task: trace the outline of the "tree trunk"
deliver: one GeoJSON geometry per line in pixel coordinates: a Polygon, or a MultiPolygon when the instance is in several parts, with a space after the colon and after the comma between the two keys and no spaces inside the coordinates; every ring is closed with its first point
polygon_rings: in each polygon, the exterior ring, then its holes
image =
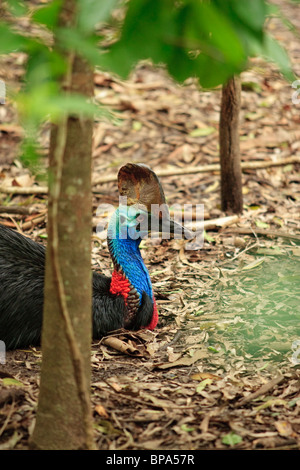
{"type": "MultiPolygon", "coordinates": [[[[93,120],[68,116],[57,126],[52,127],[50,149],[48,225],[48,243],[47,247],[44,301],[44,313],[42,337],[42,364],[40,390],[36,423],[31,442],[31,447],[37,449],[94,449],[90,401],[90,358],[92,319],[91,257],[90,253],[91,227],[91,159],[93,120]]],[[[89,97],[93,95],[93,73],[89,66],[80,58],[68,52],[69,70],[62,85],[66,92],[81,93],[89,97]]],[[[68,12],[74,12],[74,1],[64,1],[65,24],[68,24],[68,12]]]]}
{"type": "Polygon", "coordinates": [[[219,134],[220,150],[221,180],[221,203],[223,211],[231,213],[239,213],[243,211],[242,177],[240,158],[239,125],[240,102],[241,88],[239,77],[232,77],[222,89],[222,93],[219,134]]]}

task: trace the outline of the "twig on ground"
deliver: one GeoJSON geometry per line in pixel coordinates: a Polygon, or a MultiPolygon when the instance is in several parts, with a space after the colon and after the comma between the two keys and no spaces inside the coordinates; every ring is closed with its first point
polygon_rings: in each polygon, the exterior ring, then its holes
{"type": "MultiPolygon", "coordinates": [[[[157,176],[161,177],[182,175],[200,173],[220,172],[220,164],[209,164],[201,166],[182,168],[174,168],[166,170],[157,170],[156,172],[157,176]]],[[[242,170],[267,168],[277,166],[282,166],[296,163],[300,163],[300,156],[294,156],[283,159],[279,159],[275,161],[267,160],[269,161],[264,161],[242,162],[241,165],[242,170]]],[[[47,186],[34,186],[28,187],[8,186],[6,187],[0,187],[0,193],[11,194],[47,194],[48,190],[47,186]]],[[[110,175],[93,179],[93,185],[109,183],[116,181],[116,176],[110,175]]],[[[92,191],[95,193],[100,192],[95,189],[92,191]]]]}
{"type": "Polygon", "coordinates": [[[35,207],[14,206],[0,206],[0,213],[14,214],[27,215],[35,214],[39,212],[35,207]]]}
{"type": "Polygon", "coordinates": [[[276,385],[280,383],[284,380],[284,376],[280,374],[280,375],[276,377],[267,383],[262,386],[257,390],[244,398],[238,402],[237,402],[236,406],[242,406],[259,397],[260,396],[265,394],[275,387],[276,385]]]}
{"type": "Polygon", "coordinates": [[[300,241],[300,235],[297,235],[285,232],[273,230],[267,230],[256,228],[255,229],[238,227],[236,228],[231,228],[225,231],[224,233],[230,233],[247,234],[255,236],[258,235],[269,237],[277,237],[277,238],[281,237],[293,240],[300,241]]]}
{"type": "MultiPolygon", "coordinates": [[[[220,172],[220,164],[208,164],[206,165],[183,168],[175,168],[164,170],[157,170],[156,173],[159,177],[171,176],[191,174],[199,173],[220,172]]],[[[272,167],[277,166],[282,166],[295,163],[300,163],[300,156],[294,156],[292,157],[276,160],[258,161],[246,162],[242,162],[241,165],[242,170],[253,169],[259,169],[272,167]]],[[[117,177],[113,176],[105,176],[107,177],[94,178],[93,185],[106,183],[115,181],[117,177]]]]}

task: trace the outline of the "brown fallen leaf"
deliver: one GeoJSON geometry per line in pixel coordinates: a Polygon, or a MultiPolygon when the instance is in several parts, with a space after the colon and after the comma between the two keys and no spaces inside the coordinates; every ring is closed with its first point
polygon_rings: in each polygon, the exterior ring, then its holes
{"type": "Polygon", "coordinates": [[[193,364],[199,360],[204,358],[208,354],[202,350],[198,350],[190,357],[184,357],[177,360],[171,363],[164,363],[154,364],[154,368],[165,369],[178,366],[189,366],[193,364]]]}
{"type": "Polygon", "coordinates": [[[277,385],[284,381],[284,376],[280,374],[279,375],[265,384],[260,387],[259,389],[254,392],[251,393],[247,396],[242,399],[238,402],[239,406],[243,406],[248,403],[262,395],[264,395],[271,390],[277,385]]]}
{"type": "Polygon", "coordinates": [[[221,377],[218,376],[213,374],[204,372],[205,373],[198,373],[191,375],[191,377],[192,379],[201,381],[207,379],[211,379],[212,381],[216,381],[221,380],[221,377]]]}
{"type": "Polygon", "coordinates": [[[25,175],[20,175],[12,179],[12,183],[11,181],[12,186],[23,187],[28,187],[32,186],[34,182],[34,178],[28,174],[23,174],[25,175]]]}
{"type": "Polygon", "coordinates": [[[168,357],[169,362],[174,362],[178,360],[181,356],[181,353],[175,353],[172,347],[167,347],[167,351],[168,357]]]}
{"type": "Polygon", "coordinates": [[[132,356],[142,356],[142,355],[139,350],[132,345],[120,340],[120,339],[111,336],[103,339],[102,344],[103,344],[112,348],[122,353],[132,356]]]}
{"type": "Polygon", "coordinates": [[[152,440],[148,440],[144,442],[140,445],[140,448],[147,450],[149,450],[158,449],[161,444],[163,443],[164,439],[154,439],[152,440]]]}
{"type": "Polygon", "coordinates": [[[109,416],[105,408],[101,405],[96,405],[95,408],[95,412],[96,410],[97,414],[105,418],[108,418],[109,416]]]}
{"type": "Polygon", "coordinates": [[[24,130],[21,126],[13,124],[0,124],[0,131],[3,132],[8,133],[12,133],[17,135],[20,136],[24,135],[24,130]]]}
{"type": "Polygon", "coordinates": [[[281,436],[291,436],[293,433],[292,427],[290,423],[286,421],[282,420],[280,420],[274,423],[277,430],[281,436]]]}

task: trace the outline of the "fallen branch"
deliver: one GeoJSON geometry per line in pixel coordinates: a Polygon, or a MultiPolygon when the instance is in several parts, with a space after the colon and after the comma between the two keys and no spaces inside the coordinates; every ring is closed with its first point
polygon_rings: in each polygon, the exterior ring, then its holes
{"type": "Polygon", "coordinates": [[[224,233],[230,233],[247,234],[255,236],[258,235],[269,237],[277,237],[275,238],[281,237],[298,241],[300,241],[300,236],[285,232],[273,230],[266,230],[257,228],[253,229],[249,228],[244,228],[239,227],[235,228],[231,228],[225,231],[224,233]]]}
{"type": "Polygon", "coordinates": [[[238,402],[237,402],[236,406],[242,406],[248,403],[262,395],[264,395],[271,390],[277,385],[283,381],[284,380],[284,376],[282,375],[278,375],[280,376],[276,377],[267,383],[263,385],[257,390],[244,398],[238,402]]]}
{"type": "Polygon", "coordinates": [[[191,230],[195,230],[196,232],[204,230],[206,231],[209,230],[213,230],[223,228],[225,228],[239,221],[239,216],[237,215],[232,215],[230,216],[221,217],[219,218],[206,220],[194,223],[189,223],[185,224],[186,228],[188,228],[191,230]]]}
{"type": "Polygon", "coordinates": [[[14,206],[0,206],[0,213],[12,214],[29,215],[35,214],[39,212],[35,207],[14,206]]]}
{"type": "MultiPolygon", "coordinates": [[[[166,170],[157,170],[156,174],[160,177],[183,175],[201,173],[220,172],[220,164],[209,164],[207,165],[184,168],[174,168],[166,170]]],[[[275,161],[264,161],[242,162],[241,165],[242,170],[253,169],[260,169],[286,165],[291,164],[300,163],[300,156],[294,156],[283,159],[279,159],[275,161]]],[[[48,194],[48,186],[35,186],[27,187],[10,186],[4,187],[0,187],[0,193],[9,194],[48,194]]],[[[93,186],[117,181],[116,180],[116,176],[108,175],[93,179],[93,186]]],[[[94,188],[93,193],[97,194],[99,191],[94,188]]]]}
{"type": "Polygon", "coordinates": [[[23,195],[32,194],[47,194],[48,192],[48,187],[46,186],[36,186],[26,187],[12,186],[9,186],[5,187],[0,187],[0,193],[9,194],[25,194],[23,195]]]}
{"type": "Polygon", "coordinates": [[[46,215],[46,214],[42,215],[38,215],[38,216],[33,218],[29,221],[24,222],[22,225],[22,230],[27,230],[31,228],[33,228],[40,223],[45,221],[46,215]]]}
{"type": "MultiPolygon", "coordinates": [[[[220,172],[220,164],[209,164],[200,166],[183,168],[175,168],[164,170],[157,170],[156,173],[159,177],[171,176],[191,174],[199,173],[220,172]]],[[[295,156],[283,159],[279,159],[275,161],[270,160],[266,161],[262,161],[242,162],[241,165],[242,170],[253,169],[259,169],[272,167],[277,166],[283,166],[289,164],[300,163],[300,156],[295,156]]],[[[114,176],[105,176],[93,180],[93,185],[102,184],[110,182],[114,182],[117,178],[114,176]]]]}
{"type": "Polygon", "coordinates": [[[224,228],[235,223],[239,221],[239,216],[237,215],[233,215],[231,216],[223,217],[204,221],[203,226],[204,230],[210,230],[218,228],[224,228]]]}

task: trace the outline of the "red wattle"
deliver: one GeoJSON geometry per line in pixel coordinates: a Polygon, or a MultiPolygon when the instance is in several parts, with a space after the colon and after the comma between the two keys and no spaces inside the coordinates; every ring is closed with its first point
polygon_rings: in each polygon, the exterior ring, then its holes
{"type": "MultiPolygon", "coordinates": [[[[129,281],[122,272],[114,271],[112,277],[110,287],[110,293],[117,295],[122,295],[124,299],[126,306],[127,302],[128,295],[130,291],[131,286],[129,281]]],[[[144,327],[152,331],[156,326],[158,322],[158,312],[154,295],[153,298],[153,313],[151,321],[149,325],[144,327]]]]}
{"type": "Polygon", "coordinates": [[[158,322],[158,312],[155,299],[153,295],[153,315],[150,323],[146,328],[150,330],[153,330],[156,326],[158,322]]]}
{"type": "Polygon", "coordinates": [[[130,283],[123,273],[117,271],[113,271],[110,287],[110,293],[123,296],[126,305],[127,305],[127,301],[128,295],[130,291],[130,283]]]}

